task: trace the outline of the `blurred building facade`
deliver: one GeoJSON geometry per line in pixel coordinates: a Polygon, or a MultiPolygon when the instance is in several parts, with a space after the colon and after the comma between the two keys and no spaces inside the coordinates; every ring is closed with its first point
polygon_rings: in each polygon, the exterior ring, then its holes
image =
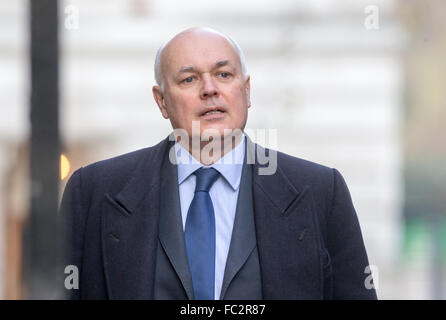
{"type": "MultiPolygon", "coordinates": [[[[89,163],[154,144],[170,133],[170,123],[163,119],[152,97],[154,57],[159,46],[179,31],[192,26],[209,26],[229,35],[237,41],[244,51],[251,80],[252,107],[249,112],[247,129],[277,129],[277,145],[272,141],[265,141],[281,151],[339,169],[349,186],[361,225],[371,264],[377,266],[378,294],[381,299],[431,299],[431,281],[429,265],[427,261],[407,263],[401,256],[404,236],[404,129],[407,80],[407,53],[410,43],[400,2],[385,0],[370,2],[361,0],[277,1],[195,1],[186,3],[172,0],[66,0],[61,3],[60,17],[61,65],[61,130],[65,152],[71,164],[71,171],[89,163]]],[[[0,180],[2,184],[0,203],[11,203],[1,207],[0,230],[1,241],[0,286],[3,298],[20,298],[20,277],[19,240],[20,226],[27,213],[26,146],[29,129],[28,117],[27,4],[24,0],[12,2],[0,0],[0,180]]],[[[262,139],[253,135],[253,139],[263,143],[262,139]]]]}
{"type": "Polygon", "coordinates": [[[446,73],[446,62],[444,58],[446,54],[446,23],[441,13],[446,11],[446,2],[438,0],[426,2],[410,0],[400,2],[398,10],[401,19],[406,27],[408,38],[408,46],[404,56],[405,74],[406,72],[404,149],[405,157],[404,176],[405,198],[403,211],[404,217],[404,236],[403,252],[404,266],[410,266],[410,278],[405,282],[413,284],[412,291],[419,287],[415,284],[423,278],[433,299],[446,299],[446,149],[446,133],[443,128],[446,121],[446,73]]]}

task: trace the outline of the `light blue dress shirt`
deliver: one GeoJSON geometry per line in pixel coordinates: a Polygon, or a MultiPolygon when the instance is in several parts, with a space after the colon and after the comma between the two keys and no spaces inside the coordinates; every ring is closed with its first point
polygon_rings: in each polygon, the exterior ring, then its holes
{"type": "MultiPolygon", "coordinates": [[[[231,239],[235,216],[240,183],[245,150],[245,135],[242,140],[236,147],[217,162],[207,167],[212,167],[220,172],[220,176],[216,181],[211,188],[209,192],[213,205],[215,214],[216,238],[215,275],[214,299],[218,300],[220,296],[226,263],[231,239]]],[[[175,143],[175,154],[177,158],[178,177],[180,202],[183,226],[184,232],[188,210],[194,196],[194,192],[196,183],[196,177],[191,173],[204,166],[199,162],[185,149],[179,143],[175,143]]]]}

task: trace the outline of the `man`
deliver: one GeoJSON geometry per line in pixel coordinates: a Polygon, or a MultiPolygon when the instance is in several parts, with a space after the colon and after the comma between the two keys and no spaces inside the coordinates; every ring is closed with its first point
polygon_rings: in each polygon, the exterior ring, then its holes
{"type": "Polygon", "coordinates": [[[376,299],[376,291],[365,284],[368,261],[359,225],[346,184],[339,171],[257,146],[243,133],[250,103],[250,81],[241,50],[233,40],[211,29],[194,27],[178,34],[158,51],[155,64],[155,75],[158,85],[153,87],[154,97],[163,117],[170,120],[175,132],[155,146],[96,163],[77,170],[68,181],[61,206],[67,221],[69,264],[77,267],[80,275],[79,288],[71,291],[73,298],[92,299],[376,299]],[[270,170],[258,159],[268,157],[270,170]]]}

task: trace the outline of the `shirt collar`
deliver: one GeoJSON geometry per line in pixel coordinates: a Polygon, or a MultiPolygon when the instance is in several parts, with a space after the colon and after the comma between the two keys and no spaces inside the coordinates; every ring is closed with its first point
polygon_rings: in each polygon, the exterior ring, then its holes
{"type": "MultiPolygon", "coordinates": [[[[233,190],[237,190],[240,184],[241,174],[245,152],[245,136],[243,133],[243,139],[237,146],[212,165],[205,167],[211,167],[217,170],[225,179],[229,183],[233,190]]],[[[185,149],[179,143],[175,142],[175,154],[177,158],[178,176],[178,184],[180,184],[184,181],[194,172],[198,169],[205,166],[199,162],[185,149]]]]}

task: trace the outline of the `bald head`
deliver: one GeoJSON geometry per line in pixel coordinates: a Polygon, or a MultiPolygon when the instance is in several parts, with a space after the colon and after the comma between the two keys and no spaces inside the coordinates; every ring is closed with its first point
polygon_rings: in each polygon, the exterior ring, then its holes
{"type": "Polygon", "coordinates": [[[179,33],[166,43],[159,48],[156,56],[154,69],[155,73],[155,79],[159,87],[164,91],[164,81],[165,83],[164,73],[166,68],[166,64],[172,56],[181,46],[181,44],[190,41],[206,41],[206,39],[216,38],[220,38],[227,42],[233,49],[239,58],[240,66],[244,79],[247,75],[247,70],[244,55],[239,45],[231,38],[211,28],[197,27],[185,30],[179,33]]]}

